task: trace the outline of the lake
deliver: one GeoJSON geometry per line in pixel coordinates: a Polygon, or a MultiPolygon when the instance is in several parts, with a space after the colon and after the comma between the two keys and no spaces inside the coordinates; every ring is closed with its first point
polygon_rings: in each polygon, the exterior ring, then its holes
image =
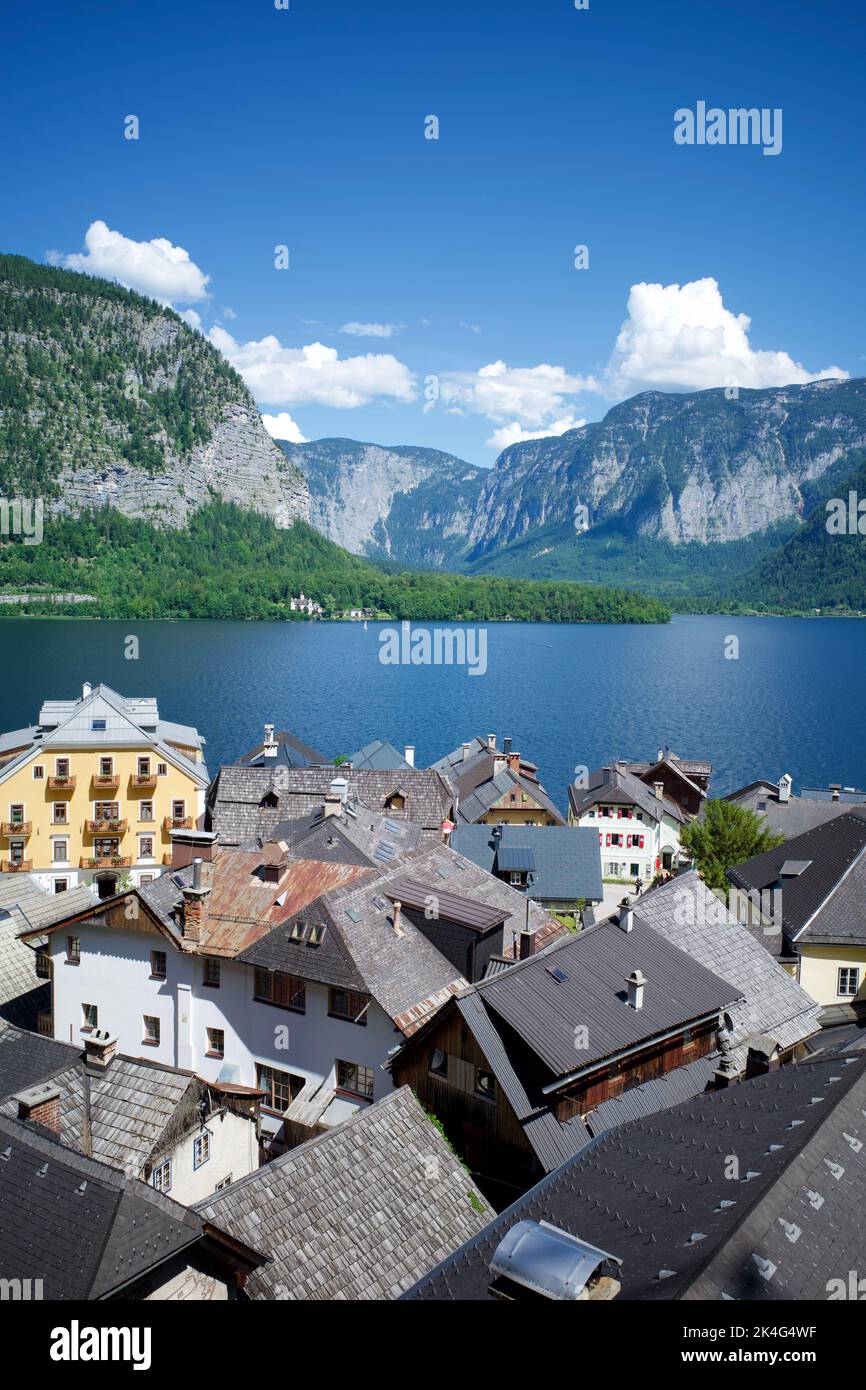
{"type": "Polygon", "coordinates": [[[106,683],[122,693],[157,696],[162,717],[195,724],[206,739],[210,771],[260,741],[265,721],[287,729],[330,756],[350,752],[377,737],[415,746],[420,767],[475,734],[494,732],[539,766],[543,783],[562,809],[568,782],[576,765],[596,766],[614,757],[651,757],[662,743],[683,755],[708,758],[714,767],[713,789],[718,795],[758,776],[793,774],[795,785],[866,784],[866,741],[862,735],[866,683],[866,621],[679,616],[666,626],[488,624],[486,673],[472,677],[465,668],[381,664],[380,624],[334,623],[155,622],[138,624],[81,620],[0,620],[0,730],[14,729],[35,721],[42,699],[72,697],[86,680],[106,683]],[[138,660],[125,659],[128,636],[138,638],[138,660]],[[740,644],[737,658],[728,659],[732,637],[740,644]]]}

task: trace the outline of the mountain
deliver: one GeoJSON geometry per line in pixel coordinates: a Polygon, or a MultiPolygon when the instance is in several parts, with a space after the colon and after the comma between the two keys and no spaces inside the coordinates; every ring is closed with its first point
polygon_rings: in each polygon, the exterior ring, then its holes
{"type": "Polygon", "coordinates": [[[354,554],[441,569],[457,564],[463,556],[487,470],[437,450],[404,446],[390,447],[344,439],[323,439],[302,445],[281,443],[286,456],[306,477],[310,496],[310,522],[321,532],[354,554]]]}
{"type": "Polygon", "coordinates": [[[147,518],[159,526],[178,527],[214,495],[272,516],[280,526],[309,515],[305,480],[268,435],[245,384],[215,348],[171,310],[112,283],[3,254],[0,258],[0,494],[43,497],[51,514],[76,515],[83,509],[108,504],[126,516],[147,518]]]}
{"type": "Polygon", "coordinates": [[[804,514],[812,485],[866,440],[866,379],[757,390],[741,390],[737,399],[728,399],[723,389],[678,395],[647,391],[611,409],[603,420],[555,437],[513,445],[500,455],[479,496],[470,534],[470,564],[538,533],[547,555],[554,546],[571,543],[579,532],[574,517],[589,523],[580,541],[612,523],[627,535],[675,546],[696,542],[702,545],[741,541],[780,525],[795,525],[804,514]]]}

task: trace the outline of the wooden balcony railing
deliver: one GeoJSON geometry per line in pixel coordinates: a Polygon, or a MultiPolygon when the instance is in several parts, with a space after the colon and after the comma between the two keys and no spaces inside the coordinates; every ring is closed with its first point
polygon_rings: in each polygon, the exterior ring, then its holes
{"type": "Polygon", "coordinates": [[[104,790],[119,790],[120,780],[119,774],[94,774],[92,778],[92,783],[94,787],[104,790]]]}
{"type": "Polygon", "coordinates": [[[37,1012],[37,1032],[44,1036],[53,1037],[53,1026],[52,1015],[50,1011],[37,1012]]]}
{"type": "Polygon", "coordinates": [[[130,856],[113,855],[109,856],[96,857],[80,856],[80,868],[85,869],[111,868],[116,869],[130,867],[132,862],[130,856]]]}
{"type": "Polygon", "coordinates": [[[189,817],[176,818],[170,817],[165,817],[163,821],[163,830],[168,831],[175,829],[193,829],[193,819],[189,817]]]}
{"type": "Polygon", "coordinates": [[[49,791],[64,792],[74,792],[76,785],[76,778],[73,774],[68,776],[49,776],[47,780],[47,786],[49,791]]]}
{"type": "Polygon", "coordinates": [[[129,822],[125,819],[110,819],[94,820],[85,821],[85,833],[89,835],[116,834],[124,834],[127,830],[129,822]]]}
{"type": "Polygon", "coordinates": [[[132,787],[138,789],[143,789],[145,788],[154,789],[159,785],[156,773],[148,773],[146,774],[133,774],[130,779],[132,787]]]}
{"type": "Polygon", "coordinates": [[[4,821],[0,827],[0,833],[5,837],[15,837],[26,838],[30,836],[32,831],[32,826],[30,821],[15,822],[16,821],[4,821]]]}
{"type": "Polygon", "coordinates": [[[30,872],[32,868],[32,860],[26,860],[18,861],[6,860],[0,861],[0,871],[5,873],[18,872],[30,872]]]}

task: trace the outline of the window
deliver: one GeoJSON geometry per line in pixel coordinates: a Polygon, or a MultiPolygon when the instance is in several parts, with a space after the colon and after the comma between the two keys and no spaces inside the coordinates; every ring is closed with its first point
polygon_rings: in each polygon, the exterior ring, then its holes
{"type": "Polygon", "coordinates": [[[68,880],[65,878],[56,878],[54,881],[54,892],[55,894],[67,891],[68,887],[68,880]]]}
{"type": "Polygon", "coordinates": [[[74,936],[68,936],[67,941],[66,958],[69,963],[79,964],[81,959],[80,946],[80,939],[74,936]]]}
{"type": "Polygon", "coordinates": [[[329,992],[329,1014],[334,1017],[354,1022],[366,1026],[366,1010],[370,1001],[369,996],[358,992],[331,988],[329,992]]]}
{"type": "Polygon", "coordinates": [[[286,1111],[305,1084],[305,1078],[283,1072],[265,1065],[257,1064],[257,1087],[265,1092],[264,1107],[282,1113],[286,1111]]]}
{"type": "Polygon", "coordinates": [[[233,1178],[231,1173],[215,1185],[214,1191],[217,1192],[231,1185],[233,1178]]]}
{"type": "Polygon", "coordinates": [[[447,1053],[442,1049],[436,1048],[433,1052],[430,1064],[430,1071],[440,1077],[447,1078],[448,1064],[447,1053]]]}
{"type": "Polygon", "coordinates": [[[12,864],[20,866],[24,864],[24,856],[25,850],[24,841],[10,841],[10,856],[12,864]]]}
{"type": "Polygon", "coordinates": [[[154,874],[141,874],[139,878],[139,885],[145,885],[150,883],[154,881],[154,874]]]}
{"type": "Polygon", "coordinates": [[[630,863],[630,875],[634,877],[638,877],[640,870],[639,863],[630,863]]]}
{"type": "Polygon", "coordinates": [[[161,762],[157,764],[157,776],[166,776],[168,770],[166,762],[161,762]]]}
{"type": "Polygon", "coordinates": [[[167,972],[167,956],[166,952],[154,949],[151,953],[151,978],[160,979],[165,979],[167,972]]]}
{"type": "Polygon", "coordinates": [[[96,1005],[87,1003],[82,1003],[82,1029],[88,1031],[97,1029],[98,1025],[98,1010],[96,1005]]]}
{"type": "Polygon", "coordinates": [[[150,757],[139,757],[137,761],[138,775],[143,776],[150,776],[150,757]]]}
{"type": "Polygon", "coordinates": [[[99,776],[107,777],[113,776],[113,758],[110,756],[101,756],[99,762],[99,776]]]}
{"type": "Polygon", "coordinates": [[[51,979],[51,962],[49,953],[45,947],[37,948],[35,963],[35,971],[37,978],[46,979],[51,979]]]}
{"type": "Polygon", "coordinates": [[[154,844],[152,836],[139,836],[139,859],[149,859],[154,857],[154,844]]]}
{"type": "Polygon", "coordinates": [[[145,1015],[143,1019],[144,1027],[144,1034],[143,1043],[151,1045],[158,1045],[160,1041],[160,1021],[158,1017],[145,1015]]]}
{"type": "Polygon", "coordinates": [[[489,1071],[478,1069],[476,1079],[476,1089],[477,1093],[489,1100],[496,1100],[496,1085],[494,1077],[489,1071]]]}
{"type": "Polygon", "coordinates": [[[44,780],[44,765],[40,764],[34,764],[33,769],[33,776],[34,780],[44,780]]]}
{"type": "Polygon", "coordinates": [[[205,959],[203,962],[203,985],[214,988],[219,988],[221,980],[221,964],[219,960],[205,959]]]}
{"type": "Polygon", "coordinates": [[[841,996],[853,996],[858,993],[859,985],[859,968],[843,967],[838,969],[838,984],[837,993],[841,996]]]}
{"type": "Polygon", "coordinates": [[[14,825],[20,825],[24,823],[25,817],[25,808],[23,803],[15,803],[10,805],[10,822],[14,825]]]}
{"type": "Polygon", "coordinates": [[[185,818],[185,802],[182,800],[172,800],[172,819],[181,820],[185,818]]]}
{"type": "Polygon", "coordinates": [[[106,731],[107,726],[106,719],[102,718],[93,718],[91,721],[91,731],[98,732],[106,731]]]}
{"type": "Polygon", "coordinates": [[[221,1058],[224,1056],[224,1030],[219,1028],[207,1027],[207,1056],[221,1058]]]}
{"type": "Polygon", "coordinates": [[[52,802],[52,823],[64,825],[68,824],[68,812],[67,803],[62,801],[52,802]]]}
{"type": "Polygon", "coordinates": [[[355,1063],[337,1060],[336,1064],[337,1082],[337,1089],[367,1098],[373,1098],[373,1070],[355,1063]]]}
{"type": "Polygon", "coordinates": [[[119,856],[120,841],[116,838],[96,838],[94,842],[95,857],[98,859],[110,859],[119,856]]]}
{"type": "Polygon", "coordinates": [[[509,881],[512,886],[522,886],[523,876],[521,872],[517,871],[511,871],[509,875],[509,881]]]}
{"type": "Polygon", "coordinates": [[[56,838],[52,842],[52,861],[55,863],[68,863],[68,840],[56,838]]]}
{"type": "Polygon", "coordinates": [[[154,817],[153,810],[153,800],[144,800],[139,803],[139,821],[146,822],[153,821],[154,817]]]}
{"type": "Polygon", "coordinates": [[[161,1164],[154,1168],[152,1176],[152,1184],[155,1189],[163,1193],[169,1192],[171,1188],[171,1160],[167,1159],[161,1164]]]}
{"type": "Polygon", "coordinates": [[[278,971],[272,971],[256,968],[255,972],[254,995],[255,999],[261,1002],[266,1002],[298,1012],[305,1013],[305,981],[295,976],[278,971]]]}
{"type": "Polygon", "coordinates": [[[94,818],[98,821],[119,819],[119,803],[116,801],[94,801],[94,818]]]}
{"type": "Polygon", "coordinates": [[[59,778],[68,778],[70,774],[70,760],[65,757],[60,757],[55,759],[55,775],[59,778]]]}
{"type": "Polygon", "coordinates": [[[204,1165],[210,1158],[210,1133],[206,1130],[194,1140],[193,1151],[193,1164],[195,1170],[204,1165]]]}

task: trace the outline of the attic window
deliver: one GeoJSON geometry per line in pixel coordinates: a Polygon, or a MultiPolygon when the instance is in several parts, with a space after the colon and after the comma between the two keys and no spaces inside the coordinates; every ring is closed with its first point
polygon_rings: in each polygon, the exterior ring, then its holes
{"type": "Polygon", "coordinates": [[[105,731],[107,727],[106,719],[102,718],[95,718],[91,720],[91,731],[97,732],[98,731],[105,731]]]}
{"type": "Polygon", "coordinates": [[[262,798],[260,802],[260,806],[266,808],[274,808],[278,806],[278,798],[276,793],[272,791],[268,791],[262,798]]]}
{"type": "Polygon", "coordinates": [[[568,981],[569,977],[566,972],[557,967],[548,966],[547,971],[557,983],[563,983],[568,981]]]}
{"type": "Polygon", "coordinates": [[[325,935],[325,928],[323,924],[317,923],[312,923],[309,929],[306,945],[315,947],[320,945],[325,935]]]}
{"type": "Polygon", "coordinates": [[[305,923],[301,920],[296,920],[291,926],[289,933],[289,940],[299,942],[303,939],[305,923]]]}

